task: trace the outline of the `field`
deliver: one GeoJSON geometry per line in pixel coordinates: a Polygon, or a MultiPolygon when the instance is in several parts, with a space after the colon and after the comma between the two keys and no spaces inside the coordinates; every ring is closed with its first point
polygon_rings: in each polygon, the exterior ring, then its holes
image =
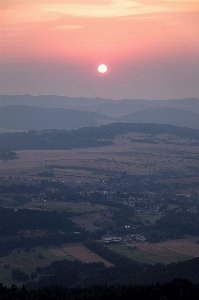
{"type": "MultiPolygon", "coordinates": [[[[13,281],[11,278],[12,269],[16,268],[20,269],[29,275],[37,269],[35,268],[49,265],[51,262],[66,259],[73,260],[77,259],[87,263],[92,262],[103,262],[108,267],[113,265],[98,255],[86,248],[80,243],[74,244],[64,244],[61,248],[51,245],[46,249],[43,247],[35,247],[28,252],[23,249],[14,249],[11,254],[4,257],[0,258],[0,281],[9,286],[13,283],[19,285],[20,285],[20,281],[13,281]],[[9,268],[5,268],[4,265],[9,265],[9,268]]],[[[199,246],[196,242],[198,237],[187,237],[186,239],[180,240],[171,240],[159,243],[155,243],[153,244],[145,242],[137,242],[129,244],[117,244],[107,246],[112,250],[129,257],[134,260],[140,263],[147,263],[151,264],[160,263],[166,264],[179,261],[191,259],[199,256],[199,246]],[[138,250],[134,250],[136,246],[138,250]]]]}
{"type": "MultiPolygon", "coordinates": [[[[190,169],[199,167],[198,152],[199,154],[199,146],[195,146],[187,139],[178,138],[174,136],[162,135],[157,136],[158,140],[157,144],[134,142],[131,141],[150,137],[148,135],[133,133],[129,133],[122,136],[116,137],[113,145],[96,148],[65,150],[54,150],[42,151],[38,150],[22,151],[17,151],[18,159],[11,161],[0,161],[2,179],[5,181],[11,176],[14,181],[19,182],[38,181],[44,179],[48,180],[50,178],[39,175],[43,172],[49,171],[55,175],[49,180],[58,180],[72,184],[79,184],[89,182],[101,181],[110,177],[114,177],[125,172],[129,174],[139,175],[158,174],[163,171],[171,171],[187,173],[190,169]]],[[[199,182],[199,177],[185,179],[189,181],[199,182]]]]}
{"type": "Polygon", "coordinates": [[[49,210],[47,211],[56,210],[65,210],[71,212],[69,211],[76,213],[88,213],[97,212],[101,210],[103,211],[106,207],[102,205],[92,205],[85,203],[79,203],[56,201],[45,201],[47,202],[42,201],[38,201],[36,202],[30,202],[26,204],[20,206],[20,209],[24,209],[29,208],[27,209],[44,210],[49,210]]]}
{"type": "Polygon", "coordinates": [[[18,268],[23,271],[27,274],[29,275],[33,272],[35,272],[36,267],[40,267],[48,265],[54,261],[62,260],[64,259],[68,259],[73,260],[74,258],[68,254],[66,255],[55,255],[56,251],[60,251],[62,249],[58,249],[54,246],[50,246],[46,249],[43,247],[35,247],[28,252],[25,251],[25,249],[17,249],[13,250],[11,254],[0,258],[0,282],[1,282],[9,286],[13,283],[18,285],[22,284],[21,282],[12,280],[11,275],[12,269],[18,268]],[[9,268],[5,268],[4,265],[9,265],[9,268]]]}
{"type": "Polygon", "coordinates": [[[113,264],[112,264],[91,251],[85,247],[80,245],[79,246],[75,246],[63,248],[64,251],[73,257],[87,263],[94,262],[102,262],[108,267],[113,266],[113,264]]]}
{"type": "Polygon", "coordinates": [[[12,280],[11,275],[12,270],[18,268],[23,271],[30,276],[31,272],[35,272],[36,268],[48,265],[54,261],[62,260],[66,259],[69,260],[73,260],[77,259],[83,262],[89,263],[90,262],[102,262],[108,267],[113,265],[107,261],[91,251],[86,248],[80,243],[74,244],[66,244],[62,245],[62,248],[58,248],[55,246],[48,246],[47,250],[42,247],[35,247],[28,252],[25,251],[25,249],[17,249],[13,250],[11,254],[4,257],[0,258],[0,282],[1,282],[8,286],[12,284],[23,285],[18,281],[12,280]],[[9,265],[9,268],[5,268],[6,265],[9,265]]]}
{"type": "Polygon", "coordinates": [[[93,211],[91,212],[81,216],[78,216],[71,218],[72,221],[77,224],[82,228],[85,228],[87,231],[92,232],[101,228],[101,225],[108,225],[113,224],[113,221],[111,221],[112,214],[108,212],[108,210],[104,205],[103,209],[101,206],[100,209],[101,210],[93,211]]]}
{"type": "Polygon", "coordinates": [[[143,263],[149,263],[151,264],[160,263],[166,264],[170,263],[184,260],[188,260],[199,256],[199,246],[196,242],[197,238],[193,237],[179,240],[169,240],[164,242],[158,243],[135,242],[135,243],[123,245],[113,245],[107,246],[111,249],[119,253],[127,256],[138,262],[143,263]],[[133,250],[133,247],[137,247],[137,250],[133,250]]]}
{"type": "Polygon", "coordinates": [[[167,256],[167,251],[173,252],[175,254],[191,257],[198,257],[199,255],[199,245],[195,242],[197,241],[187,239],[183,239],[181,240],[177,240],[167,241],[159,243],[153,244],[147,244],[137,243],[136,245],[140,250],[147,251],[156,255],[165,256],[167,256]]]}

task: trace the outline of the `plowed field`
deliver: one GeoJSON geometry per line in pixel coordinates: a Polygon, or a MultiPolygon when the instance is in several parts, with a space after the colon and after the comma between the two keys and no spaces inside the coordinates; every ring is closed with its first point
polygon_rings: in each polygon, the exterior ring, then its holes
{"type": "Polygon", "coordinates": [[[113,266],[113,264],[112,264],[96,254],[91,251],[85,247],[83,246],[75,246],[73,247],[63,248],[64,251],[70,255],[82,261],[87,263],[94,262],[102,262],[108,267],[113,266]]]}

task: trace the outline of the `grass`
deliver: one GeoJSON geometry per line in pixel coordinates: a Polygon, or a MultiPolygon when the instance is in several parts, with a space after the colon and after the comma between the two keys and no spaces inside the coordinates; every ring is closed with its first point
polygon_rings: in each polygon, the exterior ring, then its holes
{"type": "Polygon", "coordinates": [[[33,209],[52,210],[63,210],[70,211],[76,213],[84,213],[88,212],[97,211],[100,209],[101,209],[105,208],[101,206],[96,206],[84,204],[69,202],[51,201],[44,202],[39,201],[41,202],[30,202],[24,205],[18,206],[21,209],[26,209],[24,208],[33,209]]]}
{"type": "Polygon", "coordinates": [[[1,282],[5,285],[10,286],[13,284],[15,284],[19,286],[22,286],[23,282],[13,280],[11,276],[12,272],[13,269],[18,268],[24,272],[29,275],[33,272],[35,272],[37,267],[40,267],[45,266],[50,264],[54,261],[62,260],[66,259],[70,260],[74,260],[74,258],[69,255],[67,256],[56,256],[51,253],[50,250],[58,247],[51,245],[53,246],[49,246],[46,250],[44,247],[35,247],[32,249],[27,253],[26,254],[25,249],[16,249],[12,251],[12,253],[4,257],[0,257],[0,282],[1,282]],[[9,268],[3,268],[6,264],[10,266],[9,268]],[[39,256],[44,258],[39,258],[39,256]]]}
{"type": "MultiPolygon", "coordinates": [[[[157,144],[131,143],[131,138],[136,138],[137,133],[129,133],[122,136],[119,136],[114,139],[114,145],[109,146],[83,149],[63,150],[53,150],[49,151],[41,150],[18,151],[18,160],[4,162],[0,161],[2,177],[4,176],[3,180],[8,180],[9,176],[12,176],[14,182],[24,182],[34,184],[33,179],[44,179],[37,174],[44,172],[51,167],[55,175],[54,180],[62,180],[68,183],[73,183],[92,182],[102,180],[109,177],[114,176],[121,172],[126,172],[129,174],[139,175],[152,173],[167,170],[173,170],[180,171],[187,174],[187,166],[191,168],[198,165],[198,148],[190,144],[184,145],[182,150],[182,145],[174,144],[168,144],[162,143],[169,138],[164,135],[160,135],[162,142],[157,144]]],[[[184,178],[185,182],[191,182],[193,178],[184,178]]],[[[181,183],[183,178],[168,180],[172,182],[180,180],[181,183]]],[[[177,144],[185,139],[176,139],[177,144]]],[[[143,134],[143,138],[148,136],[143,134]]],[[[194,179],[197,183],[198,178],[194,179]]]]}
{"type": "MultiPolygon", "coordinates": [[[[163,254],[164,253],[158,255],[157,253],[153,253],[148,251],[144,251],[139,249],[137,250],[132,250],[128,249],[129,245],[123,245],[119,244],[121,245],[111,245],[107,247],[116,252],[126,256],[140,263],[147,263],[152,264],[159,263],[168,264],[174,262],[186,260],[193,258],[192,256],[183,255],[169,250],[169,249],[163,254]]],[[[136,246],[136,243],[131,245],[132,247],[136,246]]]]}
{"type": "Polygon", "coordinates": [[[139,212],[141,213],[137,214],[143,223],[144,223],[144,225],[146,220],[150,221],[150,225],[152,224],[156,224],[154,223],[162,216],[162,212],[156,212],[152,214],[153,213],[149,214],[148,214],[144,212],[139,212]]]}

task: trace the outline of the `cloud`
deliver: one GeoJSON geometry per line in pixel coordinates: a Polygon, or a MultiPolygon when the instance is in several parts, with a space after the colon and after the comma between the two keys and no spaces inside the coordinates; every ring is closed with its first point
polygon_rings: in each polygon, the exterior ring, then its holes
{"type": "Polygon", "coordinates": [[[61,26],[57,26],[56,29],[61,30],[74,30],[82,28],[82,26],[74,25],[63,25],[61,26]]]}
{"type": "Polygon", "coordinates": [[[59,2],[55,2],[51,5],[46,8],[48,11],[78,17],[105,17],[124,16],[128,14],[130,9],[139,7],[139,3],[130,1],[99,1],[95,2],[91,1],[71,1],[63,3],[58,1],[59,2]]]}
{"type": "Polygon", "coordinates": [[[133,15],[149,13],[164,12],[178,12],[192,10],[199,10],[198,0],[179,0],[171,0],[167,1],[163,0],[156,0],[152,1],[146,0],[139,0],[135,1],[125,0],[116,0],[114,1],[69,1],[65,2],[59,1],[55,2],[48,6],[48,9],[55,12],[80,17],[109,17],[133,15]]]}
{"type": "Polygon", "coordinates": [[[12,16],[14,16],[13,22],[37,22],[41,20],[53,20],[59,18],[59,16],[67,15],[79,17],[87,17],[91,18],[102,17],[111,17],[134,16],[140,14],[163,12],[199,11],[199,4],[198,0],[143,0],[131,1],[133,0],[100,0],[102,1],[90,0],[49,0],[1,0],[0,9],[7,12],[4,15],[4,19],[7,18],[12,19],[12,16]]]}
{"type": "MultiPolygon", "coordinates": [[[[2,0],[0,3],[1,23],[5,25],[23,24],[45,22],[60,20],[67,17],[68,19],[75,17],[80,19],[85,18],[89,19],[94,18],[110,18],[119,17],[145,19],[149,19],[153,17],[157,18],[157,15],[164,18],[164,14],[170,13],[199,12],[199,4],[198,0],[139,0],[135,1],[131,0],[103,0],[99,1],[93,0],[37,0],[2,0]]],[[[79,29],[74,25],[67,26],[63,25],[63,27],[58,30],[68,30],[79,29]]],[[[69,19],[67,23],[70,23],[69,19]]]]}

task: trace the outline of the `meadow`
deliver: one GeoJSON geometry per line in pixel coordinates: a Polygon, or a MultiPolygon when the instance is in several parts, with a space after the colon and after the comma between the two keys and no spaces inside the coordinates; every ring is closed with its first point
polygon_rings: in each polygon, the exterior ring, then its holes
{"type": "MultiPolygon", "coordinates": [[[[2,181],[6,181],[10,178],[16,182],[31,182],[36,184],[39,181],[44,179],[54,181],[58,180],[70,184],[78,184],[101,181],[112,177],[116,177],[126,173],[136,175],[160,174],[164,172],[181,172],[187,174],[191,173],[191,169],[199,168],[199,162],[198,158],[199,146],[196,146],[192,140],[166,135],[157,135],[156,138],[157,143],[147,143],[141,142],[145,139],[149,139],[150,135],[134,133],[129,133],[115,137],[113,145],[93,148],[66,150],[26,150],[16,151],[18,159],[10,161],[0,161],[2,181]],[[51,177],[45,176],[45,172],[49,172],[53,174],[51,177]]],[[[195,182],[199,182],[198,175],[193,178],[183,179],[187,182],[191,180],[195,182]]]]}
{"type": "Polygon", "coordinates": [[[180,261],[188,260],[199,256],[199,246],[196,242],[196,237],[188,237],[184,239],[174,240],[169,240],[164,242],[158,243],[136,242],[130,244],[120,245],[113,245],[107,246],[112,250],[124,255],[140,263],[147,263],[151,264],[160,263],[167,264],[175,262],[180,261]],[[135,251],[134,248],[138,248],[135,251]]]}
{"type": "Polygon", "coordinates": [[[5,285],[10,286],[13,284],[17,284],[19,286],[23,284],[19,281],[13,280],[11,274],[13,269],[19,269],[21,270],[30,276],[32,272],[35,272],[37,267],[42,267],[48,265],[54,261],[62,260],[65,259],[74,260],[74,258],[68,254],[66,255],[55,255],[53,251],[55,250],[59,251],[60,249],[53,245],[48,246],[48,248],[40,247],[35,247],[31,249],[27,252],[26,249],[22,248],[18,249],[14,249],[10,254],[0,258],[0,282],[4,283],[5,285]],[[8,268],[5,267],[7,264],[8,268]]]}

